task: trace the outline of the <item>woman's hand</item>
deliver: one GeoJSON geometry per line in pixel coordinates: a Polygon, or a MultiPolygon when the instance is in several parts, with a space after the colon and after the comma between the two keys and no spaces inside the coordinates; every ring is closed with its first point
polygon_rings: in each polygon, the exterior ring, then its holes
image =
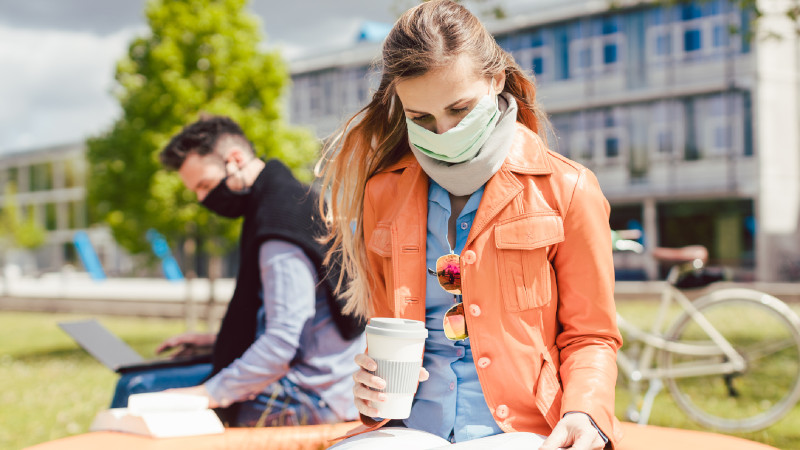
{"type": "Polygon", "coordinates": [[[558,422],[550,435],[541,446],[539,450],[555,450],[560,448],[576,450],[602,450],[605,446],[604,441],[597,429],[592,423],[588,415],[584,413],[577,412],[567,414],[558,422]]]}
{"type": "Polygon", "coordinates": [[[204,333],[189,332],[171,337],[163,341],[155,350],[157,355],[175,348],[180,347],[171,357],[187,356],[198,353],[209,351],[214,344],[217,335],[213,333],[204,333]]]}
{"type": "MultiPolygon", "coordinates": [[[[369,417],[377,417],[378,413],[377,409],[371,406],[371,402],[381,402],[386,400],[386,394],[377,390],[386,388],[386,381],[378,377],[369,372],[378,369],[375,361],[365,354],[357,354],[354,359],[356,363],[361,369],[354,373],[353,377],[355,384],[353,391],[356,406],[360,413],[369,417]]],[[[429,375],[428,371],[421,367],[419,379],[420,382],[428,380],[429,375]]]]}

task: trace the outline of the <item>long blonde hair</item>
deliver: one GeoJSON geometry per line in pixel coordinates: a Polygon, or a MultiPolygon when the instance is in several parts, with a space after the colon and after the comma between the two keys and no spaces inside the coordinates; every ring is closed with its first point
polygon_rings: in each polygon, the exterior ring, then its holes
{"type": "MultiPolygon", "coordinates": [[[[317,173],[322,179],[322,192],[330,192],[330,199],[326,207],[321,195],[320,207],[323,217],[327,217],[329,234],[324,238],[331,248],[326,261],[330,261],[334,253],[341,252],[342,274],[337,287],[347,301],[345,312],[367,317],[373,313],[369,298],[370,284],[374,282],[368,267],[363,225],[363,205],[367,180],[383,169],[400,160],[409,150],[403,109],[394,89],[398,80],[412,78],[449,65],[459,55],[466,53],[472,57],[483,76],[491,77],[504,71],[506,76],[504,91],[514,96],[518,105],[518,121],[539,134],[547,125],[547,118],[535,102],[535,84],[521,69],[510,54],[503,50],[475,16],[462,6],[450,0],[432,0],[405,11],[394,26],[383,43],[381,81],[369,104],[352,117],[326,145],[317,167],[317,173]]],[[[547,133],[541,132],[543,140],[547,133]]]]}

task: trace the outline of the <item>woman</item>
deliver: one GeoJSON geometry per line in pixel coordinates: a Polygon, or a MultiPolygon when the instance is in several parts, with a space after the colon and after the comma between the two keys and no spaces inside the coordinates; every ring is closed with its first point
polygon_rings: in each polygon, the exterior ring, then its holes
{"type": "MultiPolygon", "coordinates": [[[[342,253],[345,272],[353,279],[344,287],[349,309],[367,317],[399,317],[425,321],[429,331],[419,384],[410,417],[398,425],[429,432],[456,443],[519,430],[549,436],[541,448],[612,449],[615,441],[614,415],[615,357],[622,340],[616,327],[608,205],[591,171],[547,149],[543,140],[546,118],[535,102],[535,85],[468,10],[451,1],[433,0],[408,10],[395,25],[383,44],[381,84],[368,105],[345,125],[343,133],[328,146],[321,164],[324,188],[331,191],[330,234],[334,250],[342,253]],[[453,321],[442,320],[457,311],[465,311],[466,336],[451,336],[453,321]],[[444,290],[437,279],[448,264],[460,268],[459,276],[443,276],[444,290]]],[[[365,354],[357,356],[354,396],[364,424],[375,424],[377,411],[372,405],[383,398],[384,381],[368,372],[376,366],[365,354]]]]}

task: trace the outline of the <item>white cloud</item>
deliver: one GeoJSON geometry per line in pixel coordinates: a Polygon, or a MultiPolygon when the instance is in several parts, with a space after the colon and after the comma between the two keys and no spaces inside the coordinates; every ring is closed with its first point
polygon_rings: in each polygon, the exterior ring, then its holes
{"type": "Polygon", "coordinates": [[[127,28],[103,37],[85,32],[4,27],[0,26],[0,60],[4,69],[0,73],[0,151],[18,150],[55,144],[76,142],[109,126],[119,113],[118,103],[110,94],[116,62],[124,55],[133,36],[144,32],[143,28],[127,28]]]}

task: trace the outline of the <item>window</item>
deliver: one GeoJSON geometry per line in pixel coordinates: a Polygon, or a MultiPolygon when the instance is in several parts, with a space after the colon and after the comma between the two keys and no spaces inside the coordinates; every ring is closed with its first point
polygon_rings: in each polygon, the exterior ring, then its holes
{"type": "Polygon", "coordinates": [[[627,151],[628,135],[623,125],[623,109],[620,107],[611,109],[583,111],[572,115],[572,123],[570,127],[572,132],[569,136],[570,151],[574,157],[586,164],[593,163],[603,165],[609,165],[620,164],[627,151]]]}
{"type": "Polygon", "coordinates": [[[516,41],[525,43],[520,45],[518,49],[512,52],[515,59],[523,70],[530,71],[539,79],[554,79],[555,62],[553,40],[553,34],[551,30],[547,29],[539,29],[533,31],[519,34],[515,36],[516,41]]]}
{"type": "Polygon", "coordinates": [[[672,153],[674,145],[673,142],[674,141],[672,133],[666,130],[662,130],[656,134],[656,149],[658,154],[664,155],[668,155],[672,153]]]}
{"type": "Polygon", "coordinates": [[[551,119],[552,129],[548,129],[548,143],[554,150],[567,157],[570,157],[571,151],[571,142],[569,138],[571,131],[571,116],[568,114],[552,116],[551,119]]]}
{"type": "Polygon", "coordinates": [[[594,140],[590,134],[580,132],[573,134],[570,138],[570,140],[573,145],[574,154],[582,161],[588,163],[592,161],[594,156],[594,140]]]}
{"type": "Polygon", "coordinates": [[[647,55],[650,62],[662,61],[670,58],[695,60],[718,57],[727,49],[746,51],[739,39],[731,39],[732,30],[743,25],[741,13],[735,12],[736,8],[727,2],[720,0],[707,0],[671,7],[657,7],[647,14],[648,26],[646,31],[648,50],[647,55]],[[670,21],[670,11],[674,12],[670,21]]]}
{"type": "Polygon", "coordinates": [[[672,36],[667,32],[663,32],[655,35],[655,54],[659,56],[667,56],[671,54],[671,44],[672,36]]]}
{"type": "Polygon", "coordinates": [[[545,45],[545,41],[542,30],[537,30],[531,34],[530,45],[531,48],[536,48],[541,47],[545,45]]]}
{"type": "Polygon", "coordinates": [[[742,132],[743,144],[743,154],[746,156],[753,156],[753,137],[752,114],[752,101],[750,91],[745,91],[742,95],[742,102],[743,128],[742,132]]]}
{"type": "Polygon", "coordinates": [[[573,30],[573,35],[577,36],[570,44],[570,59],[574,62],[576,75],[596,73],[609,73],[621,69],[622,58],[625,53],[624,45],[625,41],[620,25],[620,20],[618,16],[608,16],[601,19],[594,19],[578,22],[573,30]]]}
{"type": "Polygon", "coordinates": [[[539,56],[537,56],[532,59],[531,65],[532,63],[532,70],[535,75],[539,76],[543,74],[544,72],[544,61],[543,57],[539,56]]]}
{"type": "Polygon", "coordinates": [[[602,34],[607,35],[614,34],[619,32],[619,20],[617,16],[608,16],[603,18],[602,27],[602,34]]]}
{"type": "Polygon", "coordinates": [[[592,61],[591,48],[584,48],[579,50],[578,57],[578,67],[582,69],[587,69],[591,67],[592,61]]]}
{"type": "Polygon", "coordinates": [[[71,203],[69,218],[68,224],[70,229],[81,229],[86,227],[86,213],[85,206],[83,201],[76,201],[71,203]]]}
{"type": "Polygon", "coordinates": [[[648,124],[648,146],[650,150],[650,154],[656,159],[671,159],[681,155],[685,137],[685,129],[683,125],[683,117],[684,113],[680,102],[672,101],[661,101],[648,105],[648,112],[645,119],[648,124]]]}
{"type": "Polygon", "coordinates": [[[719,24],[714,26],[713,31],[713,47],[727,47],[729,44],[730,30],[723,24],[719,24]]]}
{"type": "Polygon", "coordinates": [[[703,149],[705,156],[741,155],[744,151],[743,144],[744,134],[742,128],[742,113],[744,109],[744,96],[740,93],[730,92],[710,96],[699,99],[699,107],[703,116],[703,149]]]}
{"type": "Polygon", "coordinates": [[[319,75],[311,75],[308,81],[309,85],[308,87],[309,99],[309,111],[311,117],[315,117],[322,112],[323,98],[322,100],[323,93],[320,84],[319,75]]]}
{"type": "Polygon", "coordinates": [[[340,104],[337,99],[339,91],[334,79],[336,73],[332,72],[327,72],[321,75],[322,81],[322,88],[321,92],[322,102],[324,106],[324,112],[327,116],[336,112],[335,108],[340,104]]]}
{"type": "Polygon", "coordinates": [[[714,128],[714,133],[713,146],[718,149],[728,149],[731,145],[731,127],[726,125],[719,125],[714,128]]]}
{"type": "Polygon", "coordinates": [[[691,52],[695,51],[700,50],[702,46],[701,41],[701,31],[698,29],[693,29],[684,31],[684,52],[691,52]]]}
{"type": "Polygon", "coordinates": [[[603,146],[603,151],[601,163],[610,164],[615,164],[619,162],[623,153],[627,140],[627,131],[624,127],[624,113],[623,108],[615,107],[617,108],[602,110],[601,117],[603,127],[598,130],[598,135],[599,141],[603,146]]]}
{"type": "Polygon", "coordinates": [[[606,44],[603,50],[604,60],[604,64],[612,64],[618,62],[617,51],[617,44],[606,44]]]}
{"type": "Polygon", "coordinates": [[[56,205],[53,203],[48,203],[44,205],[45,209],[45,228],[51,231],[57,229],[57,220],[56,205]]]}
{"type": "Polygon", "coordinates": [[[606,158],[617,158],[620,154],[620,145],[619,138],[615,136],[611,137],[606,137],[605,144],[605,154],[606,158]]]}
{"type": "Polygon", "coordinates": [[[702,17],[702,10],[699,4],[692,2],[681,6],[681,17],[683,21],[688,21],[702,17]]]}

